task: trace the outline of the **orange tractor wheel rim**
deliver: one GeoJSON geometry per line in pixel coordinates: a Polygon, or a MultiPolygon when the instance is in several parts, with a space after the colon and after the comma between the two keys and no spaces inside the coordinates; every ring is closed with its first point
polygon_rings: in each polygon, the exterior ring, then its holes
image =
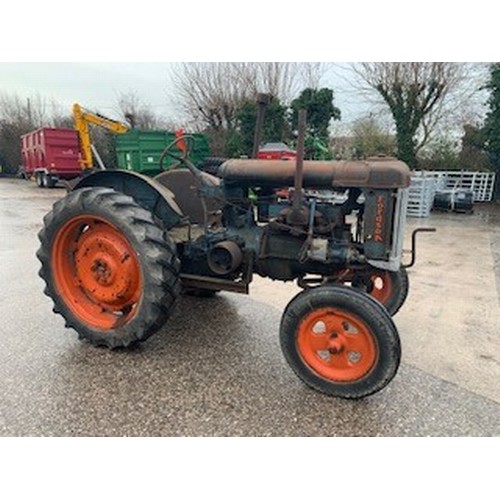
{"type": "Polygon", "coordinates": [[[386,271],[374,271],[370,276],[373,285],[371,290],[370,295],[381,303],[386,304],[390,298],[393,292],[393,288],[392,281],[390,274],[386,271]]]}
{"type": "Polygon", "coordinates": [[[137,306],[142,294],[142,280],[140,267],[137,255],[123,233],[103,218],[88,215],[71,218],[57,233],[52,250],[52,271],[56,286],[65,303],[77,318],[91,327],[102,329],[114,328],[130,321],[136,314],[137,306]]]}
{"type": "Polygon", "coordinates": [[[355,315],[343,310],[328,307],[318,309],[305,316],[299,324],[297,339],[297,345],[299,353],[305,363],[319,376],[325,379],[337,382],[350,382],[358,380],[364,377],[371,371],[375,364],[378,356],[378,351],[375,339],[369,327],[355,315]]]}

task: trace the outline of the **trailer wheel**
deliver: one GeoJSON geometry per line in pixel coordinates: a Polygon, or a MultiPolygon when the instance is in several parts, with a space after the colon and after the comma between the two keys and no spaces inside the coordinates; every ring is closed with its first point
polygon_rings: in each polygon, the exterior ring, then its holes
{"type": "Polygon", "coordinates": [[[49,187],[49,182],[47,174],[44,172],[42,172],[41,175],[42,183],[42,187],[47,188],[49,187]]]}
{"type": "Polygon", "coordinates": [[[43,181],[42,172],[36,172],[35,175],[36,186],[41,188],[45,187],[43,181]]]}
{"type": "Polygon", "coordinates": [[[151,213],[140,206],[130,197],[109,188],[94,187],[78,189],[54,204],[53,210],[44,217],[44,226],[39,234],[41,245],[37,253],[41,264],[40,275],[46,284],[45,293],[54,301],[54,312],[61,314],[66,320],[66,326],[76,330],[80,338],[109,348],[126,347],[145,340],[160,328],[172,312],[180,291],[179,264],[174,245],[164,231],[154,221],[151,213]]]}
{"type": "Polygon", "coordinates": [[[398,271],[394,272],[375,268],[371,268],[368,274],[355,276],[352,281],[352,286],[363,290],[374,298],[384,306],[391,316],[395,315],[403,305],[408,295],[409,289],[409,281],[407,272],[405,268],[401,267],[398,271]]]}
{"type": "Polygon", "coordinates": [[[347,287],[335,285],[334,286],[311,288],[300,293],[288,304],[282,318],[280,330],[280,340],[283,353],[290,366],[302,381],[314,389],[332,396],[350,399],[358,399],[380,391],[393,379],[399,366],[401,354],[400,342],[397,330],[391,318],[383,307],[369,296],[347,287]]]}
{"type": "Polygon", "coordinates": [[[44,186],[51,189],[54,188],[57,182],[58,181],[51,176],[46,174],[44,174],[44,186]]]}

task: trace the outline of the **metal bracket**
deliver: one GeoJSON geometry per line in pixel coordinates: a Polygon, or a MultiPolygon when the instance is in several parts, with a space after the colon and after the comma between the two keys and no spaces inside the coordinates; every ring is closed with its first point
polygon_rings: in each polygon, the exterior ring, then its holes
{"type": "Polygon", "coordinates": [[[244,265],[242,278],[238,281],[233,280],[201,275],[197,275],[181,273],[180,276],[182,283],[185,287],[192,287],[213,290],[221,290],[245,294],[249,295],[249,286],[253,278],[253,260],[249,251],[245,253],[243,265],[244,265]]]}

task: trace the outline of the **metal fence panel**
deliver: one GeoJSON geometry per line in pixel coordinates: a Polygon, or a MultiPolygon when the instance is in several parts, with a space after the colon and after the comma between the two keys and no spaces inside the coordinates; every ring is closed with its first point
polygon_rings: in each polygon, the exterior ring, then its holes
{"type": "Polygon", "coordinates": [[[409,200],[407,214],[410,217],[427,217],[430,213],[436,191],[448,189],[469,189],[473,191],[473,202],[492,202],[495,182],[495,173],[470,171],[416,171],[412,173],[412,179],[409,191],[409,200]]]}

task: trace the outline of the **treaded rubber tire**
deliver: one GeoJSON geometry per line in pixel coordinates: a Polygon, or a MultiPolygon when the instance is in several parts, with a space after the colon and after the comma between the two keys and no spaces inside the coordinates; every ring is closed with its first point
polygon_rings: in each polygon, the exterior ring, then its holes
{"type": "Polygon", "coordinates": [[[35,179],[37,187],[41,188],[45,188],[44,187],[42,176],[40,172],[36,172],[38,173],[35,173],[35,179]]]}
{"type": "Polygon", "coordinates": [[[402,307],[408,296],[409,290],[409,280],[407,272],[405,268],[401,267],[397,272],[388,272],[391,282],[393,288],[393,292],[386,302],[382,304],[391,316],[394,316],[400,309],[402,307]]]}
{"type": "Polygon", "coordinates": [[[394,286],[395,291],[384,305],[384,306],[391,316],[394,316],[400,309],[402,307],[408,296],[409,290],[409,280],[407,272],[405,268],[401,267],[398,271],[389,273],[391,276],[393,288],[394,286]]]}
{"type": "Polygon", "coordinates": [[[49,176],[47,176],[46,179],[46,187],[51,189],[55,187],[57,183],[57,181],[51,177],[49,176]]]}
{"type": "MultiPolygon", "coordinates": [[[[409,293],[409,280],[407,272],[405,268],[401,267],[398,271],[394,272],[389,271],[385,271],[391,279],[392,293],[385,302],[380,302],[391,316],[393,316],[400,310],[407,298],[409,293]]],[[[357,285],[354,277],[352,284],[353,288],[363,291],[374,298],[369,290],[366,290],[366,286],[361,283],[357,285]]],[[[377,269],[372,270],[379,273],[384,271],[377,269]]]]}
{"type": "Polygon", "coordinates": [[[55,203],[51,212],[44,217],[44,226],[38,235],[41,243],[37,256],[41,263],[39,274],[46,284],[44,293],[54,301],[54,312],[62,315],[66,322],[66,327],[75,329],[80,339],[88,340],[92,344],[112,348],[127,347],[145,340],[161,328],[172,312],[180,292],[180,281],[179,277],[180,263],[176,255],[175,246],[163,230],[154,221],[151,213],[137,204],[133,198],[109,188],[102,187],[80,188],[55,203]],[[51,263],[51,249],[58,231],[71,219],[83,215],[87,215],[99,217],[114,225],[125,237],[137,254],[142,280],[141,296],[137,304],[137,312],[129,321],[115,328],[103,330],[82,321],[69,307],[56,288],[51,263]]]}
{"type": "Polygon", "coordinates": [[[296,374],[303,382],[312,388],[328,395],[348,399],[359,399],[375,393],[384,388],[396,375],[401,360],[401,349],[399,336],[392,319],[384,308],[376,300],[365,294],[346,286],[333,285],[307,289],[297,295],[287,306],[282,317],[280,328],[280,343],[285,359],[296,374]],[[367,374],[357,380],[345,382],[340,382],[325,378],[316,373],[303,359],[299,351],[297,339],[299,328],[302,319],[315,310],[324,307],[331,307],[343,310],[358,317],[369,329],[374,338],[377,349],[377,357],[374,365],[367,374]]]}

